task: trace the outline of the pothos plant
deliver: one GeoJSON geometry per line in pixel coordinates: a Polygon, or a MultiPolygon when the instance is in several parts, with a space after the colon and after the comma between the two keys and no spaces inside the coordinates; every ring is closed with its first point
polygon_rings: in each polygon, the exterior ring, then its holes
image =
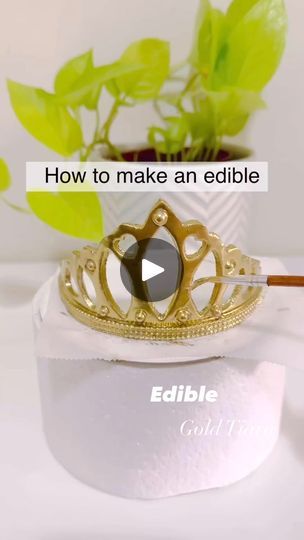
{"type": "MultiPolygon", "coordinates": [[[[147,127],[147,145],[152,149],[155,160],[180,161],[217,160],[224,138],[236,136],[245,126],[253,112],[265,106],[261,93],[278,68],[285,46],[287,18],[283,0],[233,0],[225,13],[213,7],[209,0],[200,0],[192,48],[185,61],[176,67],[170,65],[170,47],[168,42],[158,39],[145,39],[131,44],[118,60],[109,65],[95,66],[93,52],[89,51],[68,61],[56,75],[52,92],[8,80],[8,88],[13,108],[22,125],[39,141],[66,159],[78,153],[80,162],[88,160],[96,148],[104,147],[113,159],[124,160],[125,156],[112,139],[112,127],[121,109],[133,107],[144,102],[152,102],[159,116],[159,124],[147,127]],[[94,117],[94,127],[88,139],[84,135],[84,110],[94,117]],[[112,98],[108,112],[103,109],[101,96],[106,93],[112,98]]],[[[65,233],[95,241],[101,239],[102,215],[99,200],[95,193],[58,193],[28,193],[28,202],[34,213],[45,222],[65,233]]],[[[134,151],[134,159],[140,155],[134,151]]]]}

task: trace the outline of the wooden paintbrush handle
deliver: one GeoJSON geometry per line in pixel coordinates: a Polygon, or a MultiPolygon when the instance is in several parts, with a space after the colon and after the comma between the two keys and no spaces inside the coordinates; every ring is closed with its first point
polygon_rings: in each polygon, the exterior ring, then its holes
{"type": "Polygon", "coordinates": [[[304,276],[285,276],[275,275],[272,275],[268,276],[267,281],[268,286],[274,286],[293,287],[304,287],[304,276]]]}

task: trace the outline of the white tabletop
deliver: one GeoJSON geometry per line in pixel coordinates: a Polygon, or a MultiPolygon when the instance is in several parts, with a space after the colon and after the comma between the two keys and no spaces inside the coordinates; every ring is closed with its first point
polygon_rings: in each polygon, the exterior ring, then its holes
{"type": "MultiPolygon", "coordinates": [[[[264,540],[272,538],[279,540],[302,540],[304,533],[304,514],[302,507],[304,488],[304,372],[288,369],[286,395],[280,439],[271,457],[251,476],[231,487],[156,501],[139,501],[127,500],[104,494],[84,485],[72,477],[57,463],[48,450],[41,427],[40,405],[33,346],[30,301],[36,289],[54,271],[54,264],[0,264],[0,536],[1,540],[173,540],[230,539],[264,540]]],[[[283,259],[290,273],[304,273],[304,259],[283,259]]]]}

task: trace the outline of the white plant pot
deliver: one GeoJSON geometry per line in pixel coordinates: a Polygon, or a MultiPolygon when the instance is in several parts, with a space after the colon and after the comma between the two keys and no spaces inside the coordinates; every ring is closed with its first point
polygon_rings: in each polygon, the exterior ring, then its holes
{"type": "MultiPolygon", "coordinates": [[[[181,220],[198,219],[212,232],[218,233],[225,244],[234,244],[241,249],[247,249],[247,240],[249,232],[251,194],[242,192],[228,193],[188,193],[175,191],[166,193],[137,193],[133,192],[121,193],[102,193],[100,196],[103,208],[106,234],[110,234],[122,223],[143,223],[152,207],[160,198],[164,198],[171,206],[181,220]]],[[[239,157],[238,161],[243,161],[252,158],[250,151],[237,146],[228,145],[224,147],[239,157]]],[[[94,154],[90,159],[98,161],[102,159],[99,152],[94,154]]],[[[144,148],[141,144],[136,148],[144,148]]],[[[130,150],[128,147],[123,150],[130,150]]]]}

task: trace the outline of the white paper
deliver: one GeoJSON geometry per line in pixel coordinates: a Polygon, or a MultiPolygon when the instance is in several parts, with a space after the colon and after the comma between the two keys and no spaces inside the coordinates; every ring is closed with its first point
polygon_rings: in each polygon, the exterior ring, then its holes
{"type": "MultiPolygon", "coordinates": [[[[38,357],[48,358],[83,359],[100,359],[115,361],[166,363],[195,361],[218,357],[246,359],[256,361],[266,361],[304,369],[304,293],[301,289],[283,288],[268,288],[263,302],[249,318],[239,326],[224,332],[209,336],[176,342],[142,341],[114,336],[93,330],[77,321],[69,315],[59,296],[57,274],[40,289],[34,301],[34,317],[40,329],[36,334],[36,353],[38,357]]],[[[262,259],[263,273],[284,274],[285,270],[282,264],[277,259],[262,259]]]]}

